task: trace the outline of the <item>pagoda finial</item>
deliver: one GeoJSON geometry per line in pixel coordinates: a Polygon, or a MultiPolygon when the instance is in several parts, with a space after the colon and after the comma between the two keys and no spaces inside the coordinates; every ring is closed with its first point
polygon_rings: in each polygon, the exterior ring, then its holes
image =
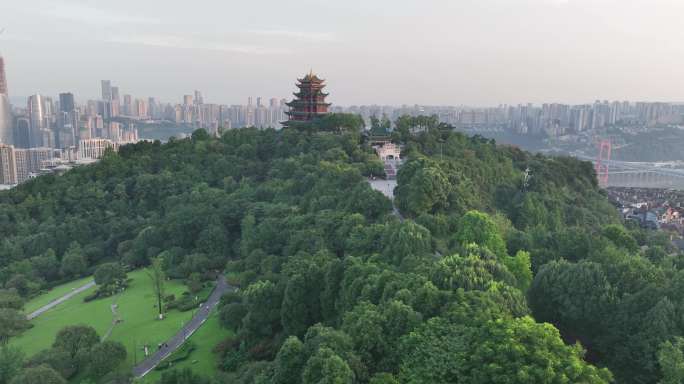
{"type": "Polygon", "coordinates": [[[314,77],[314,74],[312,68],[311,68],[309,73],[309,77],[312,78],[314,77]]]}

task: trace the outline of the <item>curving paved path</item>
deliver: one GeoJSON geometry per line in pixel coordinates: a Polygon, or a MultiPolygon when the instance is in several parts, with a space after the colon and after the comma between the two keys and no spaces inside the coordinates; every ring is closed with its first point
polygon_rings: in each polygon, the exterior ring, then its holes
{"type": "Polygon", "coordinates": [[[79,287],[75,289],[63,296],[54,300],[47,304],[41,307],[35,311],[27,315],[27,319],[31,320],[37,317],[60,304],[85,291],[95,286],[95,281],[90,281],[84,285],[79,287]]]}
{"type": "Polygon", "coordinates": [[[394,215],[398,217],[401,222],[404,218],[394,203],[395,203],[394,196],[394,190],[398,184],[396,179],[383,180],[385,179],[368,179],[368,183],[370,184],[371,188],[382,193],[392,201],[392,210],[394,215]]]}
{"type": "Polygon", "coordinates": [[[396,179],[384,180],[386,179],[368,179],[368,183],[370,184],[371,188],[378,191],[382,193],[391,200],[394,201],[394,190],[397,185],[396,179]]]}
{"type": "Polygon", "coordinates": [[[223,294],[236,289],[227,283],[225,276],[221,275],[217,281],[216,287],[207,300],[193,317],[176,335],[166,342],[166,346],[159,350],[154,354],[141,362],[141,363],[134,367],[132,372],[135,377],[140,378],[144,376],[156,367],[162,361],[179,348],[208,318],[212,310],[219,302],[223,294]]]}

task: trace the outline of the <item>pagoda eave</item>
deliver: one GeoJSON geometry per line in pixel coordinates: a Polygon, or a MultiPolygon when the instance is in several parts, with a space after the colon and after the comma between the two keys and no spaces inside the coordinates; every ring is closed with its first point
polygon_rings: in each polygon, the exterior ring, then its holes
{"type": "Polygon", "coordinates": [[[314,116],[319,117],[324,116],[328,114],[328,112],[300,112],[294,111],[296,112],[285,112],[286,115],[293,117],[305,117],[314,116]]]}
{"type": "Polygon", "coordinates": [[[326,114],[329,112],[325,111],[287,111],[286,114],[291,115],[302,115],[321,114],[326,114]]]}

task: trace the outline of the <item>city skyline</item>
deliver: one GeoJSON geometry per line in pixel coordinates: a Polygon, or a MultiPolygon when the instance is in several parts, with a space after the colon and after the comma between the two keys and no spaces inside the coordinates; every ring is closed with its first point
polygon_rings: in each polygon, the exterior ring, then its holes
{"type": "Polygon", "coordinates": [[[0,5],[0,13],[7,16],[0,23],[7,30],[0,40],[0,48],[5,58],[11,97],[70,91],[84,99],[97,98],[99,79],[114,78],[132,94],[155,95],[165,101],[174,101],[188,89],[201,89],[216,102],[232,104],[242,101],[253,89],[264,95],[290,98],[294,78],[313,67],[335,91],[330,101],[336,105],[384,104],[464,105],[483,106],[549,101],[576,104],[598,99],[684,102],[684,56],[678,48],[683,34],[676,16],[684,12],[684,4],[668,0],[622,2],[615,0],[466,0],[453,4],[437,1],[315,2],[311,1],[283,4],[276,2],[223,4],[202,0],[189,10],[178,1],[136,3],[126,0],[95,7],[79,0],[27,1],[9,0],[0,5]],[[310,20],[303,26],[299,21],[303,16],[310,20]]]}
{"type": "MultiPolygon", "coordinates": [[[[67,93],[71,94],[76,103],[85,105],[90,101],[100,101],[105,99],[102,94],[102,82],[111,82],[111,88],[120,94],[121,99],[128,97],[135,99],[146,100],[150,98],[161,104],[183,104],[186,98],[197,92],[202,92],[204,103],[228,106],[245,106],[252,105],[257,106],[258,100],[262,100],[263,105],[268,105],[269,100],[276,99],[281,102],[293,100],[297,85],[293,82],[290,92],[285,95],[267,95],[263,93],[255,92],[240,97],[233,102],[218,99],[198,90],[199,87],[191,87],[178,94],[167,97],[159,97],[153,92],[133,93],[121,86],[114,86],[122,83],[117,80],[97,80],[93,86],[93,96],[86,96],[77,93],[67,87],[54,93],[36,92],[26,95],[14,95],[9,93],[7,97],[13,108],[25,109],[27,101],[31,96],[38,95],[58,99],[61,94],[67,93]]],[[[339,103],[331,103],[333,108],[345,108],[366,106],[371,107],[391,107],[395,108],[408,107],[437,107],[470,109],[493,108],[513,106],[529,106],[540,107],[546,104],[553,104],[573,106],[588,106],[598,102],[643,103],[664,103],[684,106],[684,95],[681,100],[677,99],[656,99],[652,100],[640,98],[633,99],[627,98],[589,98],[573,102],[565,101],[553,98],[533,101],[521,100],[508,103],[485,104],[469,103],[438,103],[434,104],[411,102],[397,104],[376,102],[343,104],[339,103]]],[[[304,77],[303,73],[295,77],[304,77]]]]}

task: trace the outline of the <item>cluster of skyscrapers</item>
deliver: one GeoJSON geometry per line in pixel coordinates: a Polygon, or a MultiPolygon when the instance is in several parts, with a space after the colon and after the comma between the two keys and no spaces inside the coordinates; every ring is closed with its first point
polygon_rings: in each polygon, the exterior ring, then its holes
{"type": "Polygon", "coordinates": [[[101,80],[101,91],[102,95],[101,100],[89,100],[87,103],[88,108],[92,110],[98,110],[96,112],[106,120],[118,117],[132,117],[144,119],[151,118],[159,115],[157,102],[154,98],[144,99],[134,99],[131,95],[126,94],[121,97],[118,86],[113,86],[110,80],[101,80]]]}
{"type": "Polygon", "coordinates": [[[57,100],[38,94],[29,97],[25,108],[19,107],[13,109],[9,103],[8,90],[3,58],[0,56],[0,185],[20,183],[40,173],[51,172],[91,162],[101,157],[107,149],[116,150],[120,144],[138,141],[138,134],[134,123],[111,120],[111,100],[104,99],[78,106],[72,93],[61,93],[57,100]]]}
{"type": "Polygon", "coordinates": [[[282,122],[287,120],[285,100],[273,98],[266,104],[260,96],[255,103],[250,96],[246,105],[224,105],[205,103],[201,92],[195,91],[193,95],[184,95],[180,104],[160,103],[154,98],[136,98],[128,94],[120,95],[120,89],[109,80],[101,80],[101,99],[89,100],[79,106],[72,93],[61,93],[57,98],[36,94],[29,97],[25,107],[12,107],[9,101],[3,58],[0,56],[0,185],[20,183],[38,174],[57,171],[93,161],[99,158],[109,149],[117,150],[120,145],[140,140],[135,124],[161,122],[186,125],[191,129],[204,128],[215,134],[224,129],[252,126],[262,128],[279,128],[282,122]]]}
{"type": "Polygon", "coordinates": [[[272,97],[266,104],[261,97],[257,97],[255,104],[253,98],[249,96],[247,105],[231,105],[205,104],[202,95],[199,91],[195,91],[194,95],[184,95],[182,104],[168,105],[164,108],[165,112],[164,118],[179,124],[188,124],[198,128],[203,128],[215,133],[220,129],[226,129],[247,127],[268,128],[280,128],[283,121],[287,120],[285,113],[289,110],[285,104],[286,100],[280,100],[272,97]]]}
{"type": "MultiPolygon", "coordinates": [[[[214,135],[225,129],[248,127],[267,128],[281,128],[291,111],[285,99],[272,98],[268,100],[249,97],[246,105],[230,105],[206,103],[200,90],[184,96],[179,103],[160,103],[154,97],[138,98],[120,92],[120,88],[108,80],[101,80],[101,98],[79,105],[72,93],[61,93],[57,99],[37,94],[28,97],[26,108],[10,106],[3,59],[0,55],[0,184],[15,184],[50,169],[87,163],[99,158],[109,149],[118,149],[119,145],[139,141],[136,125],[161,122],[186,126],[189,130],[203,128],[214,135]]],[[[592,104],[574,105],[554,103],[539,105],[528,104],[513,106],[505,105],[489,108],[474,108],[462,106],[369,106],[331,107],[329,112],[347,112],[361,115],[369,126],[371,116],[382,117],[395,121],[400,115],[435,115],[441,121],[463,129],[508,131],[515,134],[556,136],[588,132],[614,126],[634,126],[647,127],[659,125],[684,124],[684,105],[667,103],[597,101],[592,104]]]]}
{"type": "Polygon", "coordinates": [[[667,103],[649,102],[630,103],[626,101],[621,102],[597,101],[593,104],[579,105],[570,105],[553,103],[540,106],[526,105],[514,106],[503,106],[498,108],[466,110],[457,115],[456,125],[468,127],[475,127],[485,125],[500,126],[519,134],[536,134],[545,133],[551,136],[597,130],[612,126],[640,126],[647,127],[659,125],[679,124],[683,122],[684,106],[667,103]]]}
{"type": "Polygon", "coordinates": [[[12,119],[12,114],[9,99],[7,81],[5,73],[4,58],[0,55],[0,185],[15,184],[29,178],[29,173],[40,169],[44,160],[52,157],[50,150],[36,149],[16,149],[13,145],[15,141],[15,131],[12,119]]]}
{"type": "Polygon", "coordinates": [[[287,119],[286,113],[288,108],[284,99],[271,98],[267,104],[261,97],[257,97],[255,103],[252,97],[248,98],[247,105],[232,105],[205,103],[202,93],[196,90],[193,94],[183,95],[181,103],[161,103],[155,97],[143,98],[136,98],[127,94],[120,97],[119,88],[115,86],[108,80],[103,80],[101,84],[102,90],[102,100],[97,102],[92,101],[88,103],[97,103],[97,109],[106,121],[112,118],[125,118],[143,121],[164,121],[187,125],[196,128],[203,128],[215,134],[218,130],[244,127],[277,128],[281,127],[281,123],[287,119]]]}
{"type": "Polygon", "coordinates": [[[489,108],[480,108],[445,106],[404,106],[400,107],[386,106],[365,106],[333,107],[333,112],[347,112],[360,114],[367,121],[373,116],[384,116],[393,121],[401,115],[437,115],[440,121],[465,129],[491,129],[510,132],[522,135],[530,135],[545,134],[553,136],[597,130],[612,126],[634,126],[649,127],[661,125],[684,124],[684,105],[658,102],[641,102],[633,103],[625,101],[619,102],[597,101],[592,104],[574,105],[554,103],[547,103],[540,105],[529,104],[513,106],[505,105],[489,108]]]}

